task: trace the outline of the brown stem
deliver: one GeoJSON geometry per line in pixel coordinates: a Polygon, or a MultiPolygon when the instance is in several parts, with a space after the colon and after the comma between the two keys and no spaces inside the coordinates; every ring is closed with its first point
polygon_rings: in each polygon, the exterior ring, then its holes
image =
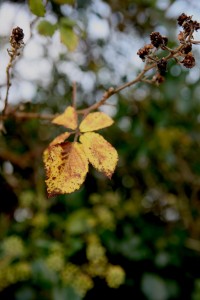
{"type": "Polygon", "coordinates": [[[44,114],[29,112],[12,112],[10,113],[5,114],[1,116],[0,115],[0,120],[4,120],[10,118],[8,117],[12,117],[16,119],[24,119],[22,120],[34,119],[51,120],[57,116],[55,115],[48,114],[44,114]]]}
{"type": "Polygon", "coordinates": [[[151,66],[145,66],[144,70],[140,72],[138,76],[135,79],[120,86],[115,89],[112,87],[109,88],[104,94],[100,100],[89,107],[85,109],[79,110],[76,112],[80,114],[85,114],[85,115],[92,111],[97,109],[101,106],[113,95],[117,93],[118,93],[124,89],[133,85],[136,83],[141,81],[145,73],[156,66],[156,64],[152,64],[151,66]]]}
{"type": "Polygon", "coordinates": [[[10,55],[10,59],[6,69],[6,86],[7,86],[6,90],[6,94],[4,102],[4,107],[2,113],[2,115],[5,115],[6,113],[7,108],[8,104],[8,99],[9,91],[11,86],[11,82],[10,78],[11,76],[10,71],[13,65],[13,62],[17,55],[17,53],[18,49],[16,47],[11,54],[8,55],[10,55]]]}
{"type": "MultiPolygon", "coordinates": [[[[150,70],[156,68],[157,64],[157,63],[150,64],[150,66],[147,62],[144,68],[138,75],[135,79],[120,86],[116,88],[110,87],[103,95],[101,99],[92,105],[87,108],[79,110],[77,110],[77,113],[85,116],[92,111],[97,109],[101,106],[105,104],[105,103],[112,95],[116,94],[125,89],[139,82],[140,82],[144,81],[145,77],[144,75],[150,70]]],[[[9,117],[13,117],[17,119],[34,119],[52,120],[57,115],[42,114],[38,113],[20,112],[14,112],[6,113],[6,109],[4,107],[4,112],[1,117],[0,115],[0,120],[3,120],[8,118],[9,117]]],[[[184,46],[184,44],[182,44],[168,54],[164,59],[167,61],[173,58],[177,59],[177,57],[181,55],[180,54],[181,51],[184,46]]],[[[75,105],[76,95],[76,85],[74,82],[73,87],[73,93],[72,97],[73,103],[72,105],[75,105]]],[[[9,66],[7,71],[8,73],[8,82],[7,87],[9,86],[10,80],[9,71],[12,65],[10,66],[9,66]]],[[[152,81],[150,80],[146,82],[152,83],[152,81]]],[[[7,99],[5,102],[7,108],[7,99]]],[[[7,90],[7,94],[9,90],[9,88],[8,87],[7,90]]]]}
{"type": "Polygon", "coordinates": [[[191,41],[192,44],[200,44],[200,41],[191,41]]]}
{"type": "Polygon", "coordinates": [[[72,104],[73,108],[76,108],[76,98],[77,90],[76,83],[74,80],[73,84],[72,95],[72,104]]]}

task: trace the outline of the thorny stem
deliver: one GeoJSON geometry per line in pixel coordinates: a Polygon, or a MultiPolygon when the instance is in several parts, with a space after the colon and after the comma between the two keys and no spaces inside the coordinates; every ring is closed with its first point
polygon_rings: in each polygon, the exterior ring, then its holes
{"type": "Polygon", "coordinates": [[[17,55],[18,49],[15,48],[12,53],[13,54],[8,54],[10,55],[10,59],[6,69],[6,94],[4,102],[4,108],[2,112],[2,115],[5,115],[6,113],[7,108],[8,104],[8,98],[9,92],[11,85],[11,79],[10,81],[11,75],[11,69],[13,65],[13,62],[17,55]]]}
{"type": "MultiPolygon", "coordinates": [[[[155,68],[156,67],[156,63],[154,63],[150,65],[146,64],[144,68],[138,75],[135,79],[120,86],[116,88],[115,89],[111,87],[105,92],[103,96],[100,100],[89,107],[85,109],[81,110],[78,110],[77,113],[82,114],[87,114],[92,111],[97,109],[105,103],[112,95],[116,94],[125,89],[137,83],[138,82],[143,81],[144,75],[150,70],[155,68]]],[[[182,45],[181,45],[175,50],[170,52],[165,58],[166,61],[170,60],[172,58],[177,58],[175,57],[179,55],[179,53],[184,46],[182,45]]],[[[152,83],[152,81],[149,81],[149,83],[152,83]]]]}
{"type": "MultiPolygon", "coordinates": [[[[118,93],[123,90],[139,82],[156,83],[153,76],[152,79],[148,79],[145,75],[149,70],[158,68],[158,61],[150,58],[153,57],[147,57],[145,66],[143,70],[139,73],[135,79],[120,86],[115,88],[111,87],[104,93],[101,99],[92,105],[85,109],[77,110],[77,113],[86,116],[90,112],[97,109],[101,106],[104,105],[107,100],[113,95],[118,93]]],[[[46,120],[51,120],[57,115],[48,115],[36,113],[18,112],[13,110],[7,111],[8,101],[8,96],[10,85],[10,70],[12,66],[13,59],[15,58],[15,55],[12,55],[8,66],[6,71],[7,75],[7,91],[5,101],[5,106],[2,115],[0,116],[0,120],[3,120],[10,116],[19,119],[32,119],[34,118],[46,120]]],[[[169,52],[167,56],[163,57],[163,60],[166,62],[173,58],[178,62],[179,62],[178,56],[185,56],[181,52],[185,46],[189,43],[195,44],[199,44],[200,41],[192,41],[192,35],[194,31],[193,26],[190,32],[185,31],[184,42],[180,41],[181,44],[174,50],[169,48],[165,45],[160,48],[169,52]]],[[[73,107],[75,108],[76,96],[76,83],[73,83],[72,102],[73,107]]]]}
{"type": "MultiPolygon", "coordinates": [[[[116,88],[110,87],[103,95],[101,99],[92,105],[85,109],[79,110],[78,109],[76,113],[86,115],[90,112],[97,109],[101,106],[105,104],[105,103],[112,95],[116,94],[125,89],[139,82],[142,82],[145,74],[150,70],[155,68],[156,67],[156,63],[154,63],[150,65],[146,64],[144,68],[138,75],[135,79],[120,86],[116,88]]],[[[0,120],[2,119],[6,119],[6,117],[11,116],[17,119],[34,119],[52,120],[57,115],[52,115],[48,114],[48,115],[44,114],[23,112],[15,112],[13,113],[12,111],[2,116],[0,116],[0,120]]],[[[167,61],[172,58],[176,58],[179,54],[180,50],[185,46],[183,45],[178,46],[173,52],[171,51],[165,58],[167,61]]],[[[152,83],[151,79],[148,83],[152,83]]],[[[71,98],[74,98],[74,94],[73,97],[71,98]]]]}
{"type": "MultiPolygon", "coordinates": [[[[89,107],[85,109],[79,110],[77,110],[77,113],[86,115],[91,111],[98,109],[101,106],[113,95],[128,87],[129,87],[138,82],[141,81],[145,73],[151,69],[155,67],[156,63],[152,65],[144,68],[144,70],[140,72],[138,76],[133,80],[122,85],[115,89],[111,87],[104,94],[100,100],[89,107]]],[[[56,115],[44,114],[34,113],[10,111],[2,116],[0,116],[0,119],[5,119],[9,116],[11,116],[17,119],[32,119],[36,118],[46,120],[51,120],[56,117],[54,116],[56,115]]],[[[74,100],[74,95],[73,98],[74,100]]]]}
{"type": "MultiPolygon", "coordinates": [[[[10,57],[10,58],[9,62],[6,68],[6,94],[4,102],[4,107],[2,112],[2,116],[4,116],[6,115],[6,111],[8,106],[8,98],[9,92],[11,85],[11,68],[13,67],[13,63],[15,59],[18,55],[18,50],[20,49],[16,47],[9,51],[8,49],[8,53],[10,57]]],[[[30,39],[31,39],[33,32],[33,27],[35,24],[39,19],[39,17],[36,17],[30,24],[30,30],[31,34],[30,35],[30,39]]],[[[48,0],[46,0],[44,4],[45,6],[46,7],[48,3],[48,0]]]]}

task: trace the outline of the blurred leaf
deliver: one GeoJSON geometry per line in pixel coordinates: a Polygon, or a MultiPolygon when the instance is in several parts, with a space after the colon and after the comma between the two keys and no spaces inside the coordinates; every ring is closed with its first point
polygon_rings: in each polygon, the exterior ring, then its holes
{"type": "Polygon", "coordinates": [[[46,20],[43,20],[38,24],[37,29],[38,31],[41,35],[48,36],[52,37],[54,33],[57,28],[57,25],[55,24],[53,24],[46,20]]]}
{"type": "Polygon", "coordinates": [[[37,239],[35,242],[36,247],[39,248],[46,250],[46,251],[49,250],[52,245],[52,241],[47,240],[43,239],[37,239]]]}
{"type": "Polygon", "coordinates": [[[68,51],[73,51],[77,48],[79,40],[78,37],[73,30],[73,28],[68,27],[64,26],[60,26],[60,36],[61,42],[70,50],[68,51]]]}
{"type": "Polygon", "coordinates": [[[27,287],[25,287],[23,288],[18,291],[17,290],[16,296],[16,300],[33,300],[35,297],[35,293],[34,289],[27,287]]]}
{"type": "Polygon", "coordinates": [[[42,0],[29,0],[29,6],[32,13],[39,17],[43,17],[45,14],[45,7],[42,0]]]}
{"type": "Polygon", "coordinates": [[[67,17],[62,17],[60,20],[60,24],[62,27],[66,27],[71,28],[75,26],[77,24],[75,20],[74,22],[74,20],[67,17]]]}
{"type": "Polygon", "coordinates": [[[53,300],[65,300],[63,299],[68,300],[68,299],[71,300],[80,300],[83,298],[81,297],[76,293],[72,287],[58,287],[53,289],[53,300]]]}
{"type": "Polygon", "coordinates": [[[40,258],[32,263],[32,273],[33,281],[38,284],[42,284],[45,288],[51,287],[52,284],[56,284],[58,280],[58,279],[55,273],[48,268],[40,258]]]}
{"type": "Polygon", "coordinates": [[[145,273],[142,279],[142,290],[145,295],[146,295],[147,299],[152,300],[167,300],[169,295],[168,294],[167,288],[165,283],[163,279],[158,276],[154,274],[149,274],[145,273]]]}
{"type": "MultiPolygon", "coordinates": [[[[67,255],[71,256],[75,254],[75,253],[79,251],[83,248],[84,242],[80,237],[76,236],[74,238],[74,236],[68,239],[67,248],[67,255]]],[[[70,233],[71,231],[70,226],[69,224],[69,228],[67,224],[67,231],[68,229],[70,233]]],[[[91,221],[92,217],[92,216],[87,220],[89,220],[88,224],[91,221]]],[[[72,235],[73,233],[73,228],[72,230],[72,235]]],[[[77,226],[78,232],[79,230],[77,226]]]]}
{"type": "Polygon", "coordinates": [[[194,289],[192,295],[192,300],[199,300],[200,298],[200,278],[196,278],[198,279],[195,279],[194,285],[194,289]]]}
{"type": "Polygon", "coordinates": [[[73,213],[71,213],[66,222],[66,228],[69,233],[74,234],[81,234],[87,232],[93,227],[94,221],[94,216],[92,216],[90,211],[91,210],[82,208],[77,211],[73,213]]]}

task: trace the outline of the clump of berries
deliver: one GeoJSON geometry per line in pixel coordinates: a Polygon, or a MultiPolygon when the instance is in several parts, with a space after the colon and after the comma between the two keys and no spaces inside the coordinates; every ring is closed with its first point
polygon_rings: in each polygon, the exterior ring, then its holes
{"type": "Polygon", "coordinates": [[[165,49],[165,45],[166,46],[168,42],[168,38],[166,36],[162,36],[159,32],[152,32],[150,35],[150,39],[153,46],[157,48],[161,47],[161,48],[165,49]]]}
{"type": "Polygon", "coordinates": [[[179,32],[178,38],[180,42],[182,45],[182,47],[180,51],[181,56],[185,57],[184,58],[180,63],[181,63],[187,68],[193,68],[195,65],[195,59],[192,52],[192,45],[193,43],[196,44],[193,41],[193,35],[194,31],[198,31],[200,28],[200,23],[194,20],[193,22],[192,17],[193,16],[188,16],[184,13],[182,13],[177,19],[178,24],[182,27],[183,30],[179,32]]]}
{"type": "Polygon", "coordinates": [[[192,16],[188,16],[184,13],[182,13],[177,19],[178,24],[180,27],[181,25],[184,30],[185,34],[188,34],[193,33],[194,29],[195,31],[199,31],[197,30],[200,29],[200,23],[196,21],[194,21],[192,20],[192,16]]]}
{"type": "Polygon", "coordinates": [[[10,38],[10,43],[12,47],[12,50],[9,51],[9,54],[11,54],[15,52],[21,48],[24,44],[23,40],[24,36],[23,29],[19,28],[21,27],[15,27],[17,28],[13,28],[10,38]]]}
{"type": "Polygon", "coordinates": [[[193,44],[199,44],[200,42],[195,42],[193,35],[194,31],[198,31],[200,28],[200,23],[192,20],[192,16],[188,16],[183,12],[177,19],[178,25],[182,27],[182,31],[178,35],[178,39],[180,44],[177,48],[173,50],[167,47],[168,42],[168,38],[166,36],[162,36],[159,32],[152,32],[150,35],[150,39],[151,43],[146,45],[142,48],[139,49],[137,53],[142,60],[146,61],[146,65],[147,69],[157,67],[157,73],[153,76],[152,81],[158,84],[162,83],[166,74],[167,68],[167,63],[169,59],[174,58],[177,63],[181,63],[184,67],[189,68],[193,68],[195,65],[195,59],[192,52],[192,48],[193,44]],[[166,50],[170,53],[164,57],[160,59],[156,54],[159,49],[166,50]]]}
{"type": "Polygon", "coordinates": [[[142,60],[144,61],[147,55],[149,55],[151,51],[154,47],[152,44],[148,44],[143,47],[144,48],[139,49],[137,53],[142,60]]]}
{"type": "Polygon", "coordinates": [[[186,68],[193,68],[195,65],[195,59],[192,53],[190,51],[181,62],[186,68]]]}

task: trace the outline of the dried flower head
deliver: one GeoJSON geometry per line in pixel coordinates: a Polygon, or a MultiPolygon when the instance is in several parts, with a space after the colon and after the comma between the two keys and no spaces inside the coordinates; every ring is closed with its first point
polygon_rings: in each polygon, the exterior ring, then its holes
{"type": "Polygon", "coordinates": [[[192,20],[188,20],[184,22],[182,26],[185,32],[185,33],[189,34],[190,32],[194,30],[193,21],[192,20]]]}
{"type": "Polygon", "coordinates": [[[181,62],[186,68],[193,68],[195,65],[195,59],[192,53],[190,51],[190,54],[189,52],[181,62]]]}
{"type": "Polygon", "coordinates": [[[151,50],[152,49],[154,48],[152,44],[148,44],[146,45],[142,48],[139,49],[137,53],[142,60],[145,60],[145,56],[146,58],[147,54],[148,56],[151,50]]]}
{"type": "Polygon", "coordinates": [[[23,43],[24,33],[23,34],[23,29],[19,28],[21,27],[15,27],[17,28],[13,28],[12,33],[10,37],[10,43],[13,48],[20,48],[23,43]]]}
{"type": "Polygon", "coordinates": [[[193,21],[193,24],[194,30],[198,31],[200,28],[200,23],[196,21],[193,21]]]}
{"type": "Polygon", "coordinates": [[[184,13],[183,13],[177,18],[178,24],[178,25],[182,26],[185,21],[191,20],[191,16],[188,16],[184,13]]]}
{"type": "Polygon", "coordinates": [[[163,36],[158,32],[152,32],[150,35],[150,39],[153,46],[157,48],[160,46],[166,46],[168,41],[168,38],[164,36],[163,36]]]}
{"type": "Polygon", "coordinates": [[[192,20],[192,16],[187,16],[186,14],[182,13],[178,18],[177,20],[179,25],[183,28],[185,33],[189,34],[192,31],[196,30],[196,31],[200,29],[200,23],[196,21],[194,21],[192,20]]]}

